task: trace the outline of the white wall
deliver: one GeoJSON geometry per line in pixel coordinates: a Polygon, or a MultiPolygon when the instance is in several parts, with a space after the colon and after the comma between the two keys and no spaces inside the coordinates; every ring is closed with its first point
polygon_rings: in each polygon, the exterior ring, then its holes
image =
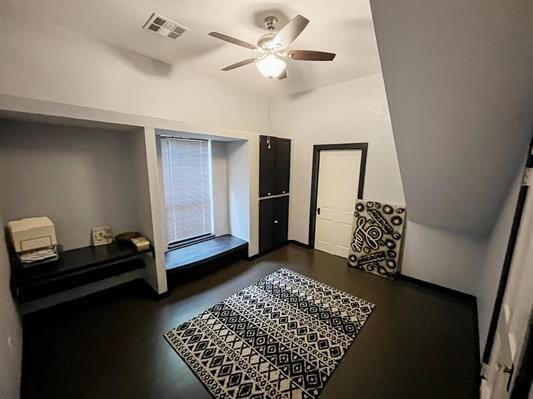
{"type": "Polygon", "coordinates": [[[309,242],[308,237],[313,145],[318,144],[369,142],[364,193],[364,199],[381,201],[401,205],[405,204],[402,185],[389,117],[382,77],[378,74],[279,99],[272,100],[270,104],[271,130],[272,135],[292,138],[289,238],[305,243],[309,242]]]}
{"type": "MultiPolygon", "coordinates": [[[[11,295],[11,291],[9,286],[10,276],[10,266],[8,258],[6,246],[4,242],[4,230],[2,227],[0,230],[0,399],[15,399],[19,397],[19,388],[21,373],[22,349],[22,329],[21,322],[11,295]]],[[[0,216],[0,226],[4,226],[5,219],[0,216]]]]}
{"type": "Polygon", "coordinates": [[[250,240],[250,170],[247,166],[249,157],[248,153],[250,144],[248,141],[238,141],[234,142],[230,142],[226,144],[227,164],[228,190],[229,218],[229,229],[232,235],[247,241],[250,240]]]}
{"type": "Polygon", "coordinates": [[[160,228],[162,217],[162,205],[159,201],[160,196],[153,194],[161,189],[159,170],[157,162],[157,155],[155,135],[155,130],[142,127],[129,132],[132,148],[132,163],[130,167],[136,192],[135,200],[138,220],[139,230],[151,242],[156,254],[155,258],[150,256],[144,256],[145,267],[141,271],[144,278],[158,294],[167,291],[165,260],[163,252],[166,248],[162,239],[163,235],[160,228]]]}
{"type": "Polygon", "coordinates": [[[45,215],[50,217],[55,225],[58,240],[66,250],[91,245],[90,232],[91,226],[110,225],[114,234],[126,231],[141,231],[136,201],[137,193],[132,166],[131,133],[21,122],[1,121],[0,126],[0,161],[3,214],[6,220],[45,215]]]}
{"type": "MultiPolygon", "coordinates": [[[[443,227],[439,231],[450,235],[447,240],[432,240],[433,244],[426,249],[442,255],[440,243],[453,242],[464,245],[464,250],[451,252],[456,261],[449,263],[454,284],[451,288],[462,287],[464,291],[478,295],[480,342],[483,348],[496,294],[516,201],[518,182],[517,172],[530,139],[533,120],[533,33],[531,21],[533,2],[526,0],[503,2],[499,0],[398,0],[393,2],[385,0],[371,0],[372,12],[409,214],[411,219],[423,224],[443,227]],[[476,260],[475,254],[484,237],[488,235],[485,256],[476,260]],[[477,268],[473,275],[468,263],[477,268]]],[[[415,234],[427,241],[440,235],[419,226],[415,234]]],[[[419,271],[425,276],[430,268],[419,271]]],[[[424,259],[420,253],[416,257],[424,259]]]]}
{"type": "Polygon", "coordinates": [[[272,134],[292,138],[290,215],[289,238],[306,243],[308,239],[310,192],[312,169],[312,148],[314,144],[369,142],[364,193],[364,199],[374,200],[407,206],[407,222],[401,270],[403,274],[450,288],[475,295],[477,287],[476,279],[480,272],[487,238],[482,234],[468,234],[459,230],[421,224],[410,221],[410,202],[406,204],[388,111],[386,95],[381,74],[366,77],[322,88],[286,98],[271,100],[270,107],[272,134]]]}
{"type": "Polygon", "coordinates": [[[406,229],[402,267],[403,274],[476,296],[477,292],[477,282],[479,278],[486,249],[487,237],[457,230],[421,224],[411,221],[407,222],[406,229]]]}
{"type": "MultiPolygon", "coordinates": [[[[193,72],[161,63],[138,54],[122,50],[77,34],[42,25],[36,20],[20,20],[14,15],[8,15],[6,6],[0,14],[0,94],[22,97],[90,108],[79,112],[95,115],[99,109],[187,123],[203,129],[207,132],[224,129],[264,132],[269,130],[268,111],[268,100],[248,91],[221,83],[193,72]]],[[[0,393],[0,397],[17,398],[21,353],[21,330],[7,288],[7,264],[4,254],[0,254],[0,303],[0,364],[0,393]],[[13,337],[12,346],[6,346],[7,337],[13,337]]],[[[66,247],[85,245],[89,239],[89,227],[97,222],[92,220],[78,221],[88,225],[73,237],[64,234],[62,214],[71,213],[74,206],[83,207],[84,186],[81,191],[72,194],[73,201],[64,209],[57,209],[58,215],[51,215],[56,223],[59,235],[66,247]]],[[[248,203],[243,204],[253,231],[246,232],[240,221],[234,220],[233,225],[245,236],[250,237],[250,254],[257,250],[257,209],[249,208],[254,195],[247,192],[248,203]]],[[[257,171],[257,149],[253,148],[245,152],[246,165],[253,164],[245,170],[234,168],[233,175],[246,174],[246,183],[242,187],[257,191],[257,183],[252,180],[257,171]]],[[[159,266],[154,283],[158,292],[164,292],[166,285],[159,266]]],[[[109,223],[117,230],[130,227],[113,221],[107,213],[98,223],[109,223]]],[[[10,203],[17,208],[4,221],[28,212],[29,208],[10,203]]],[[[150,193],[152,202],[160,197],[154,194],[159,183],[152,184],[154,173],[150,175],[150,193]]],[[[162,215],[146,214],[140,225],[156,221],[162,215]]],[[[72,165],[77,173],[76,165],[65,164],[60,173],[68,174],[72,165]]],[[[146,143],[156,134],[152,128],[144,137],[146,143]]],[[[160,204],[151,204],[152,211],[160,211],[160,204]]],[[[31,191],[31,187],[20,187],[18,193],[31,191]]],[[[96,171],[93,167],[85,177],[94,176],[96,171]]],[[[157,162],[153,153],[146,162],[157,162]]],[[[42,213],[34,204],[32,211],[42,213]]],[[[157,224],[154,236],[160,236],[157,224]]],[[[27,151],[31,152],[35,149],[28,146],[27,151]]]]}
{"type": "Polygon", "coordinates": [[[412,221],[486,235],[490,233],[514,175],[519,159],[516,155],[529,140],[533,121],[533,28],[531,22],[533,4],[532,0],[517,0],[510,2],[498,0],[395,0],[371,0],[373,18],[406,198],[412,221]]]}
{"type": "Polygon", "coordinates": [[[489,327],[500,279],[505,256],[509,239],[519,192],[524,170],[522,162],[515,172],[515,178],[508,192],[504,205],[498,214],[497,221],[488,242],[486,253],[483,260],[483,272],[478,279],[477,295],[478,301],[478,309],[479,331],[481,352],[483,351],[486,341],[489,327]]]}
{"type": "Polygon", "coordinates": [[[214,232],[216,236],[230,233],[229,224],[228,187],[227,166],[226,142],[218,141],[211,141],[212,161],[212,180],[213,202],[214,232]]]}
{"type": "Polygon", "coordinates": [[[107,44],[49,26],[42,26],[38,20],[19,20],[17,15],[10,15],[11,8],[4,7],[6,14],[1,27],[0,66],[0,91],[5,94],[77,105],[186,122],[205,128],[224,128],[259,132],[268,130],[267,99],[243,89],[230,86],[187,70],[165,64],[135,53],[113,47],[107,44]]]}

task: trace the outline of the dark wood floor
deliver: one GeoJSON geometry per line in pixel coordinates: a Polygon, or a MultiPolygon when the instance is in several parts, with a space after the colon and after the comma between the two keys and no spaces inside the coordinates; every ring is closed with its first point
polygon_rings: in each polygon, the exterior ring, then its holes
{"type": "Polygon", "coordinates": [[[24,340],[22,396],[30,399],[51,398],[57,399],[110,398],[211,398],[207,391],[162,337],[163,333],[282,266],[287,267],[375,303],[377,308],[327,384],[319,398],[373,398],[477,398],[477,363],[475,305],[471,302],[402,281],[390,281],[347,267],[343,259],[323,253],[290,245],[252,261],[241,261],[171,288],[170,297],[156,301],[141,284],[131,284],[27,316],[24,320],[24,340]]]}

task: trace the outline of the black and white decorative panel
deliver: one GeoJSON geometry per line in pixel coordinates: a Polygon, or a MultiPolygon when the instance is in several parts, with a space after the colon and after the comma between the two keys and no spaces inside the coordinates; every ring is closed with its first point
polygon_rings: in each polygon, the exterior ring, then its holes
{"type": "Polygon", "coordinates": [[[383,277],[394,279],[399,271],[400,255],[406,215],[404,207],[376,202],[359,200],[356,204],[354,215],[351,246],[348,261],[349,265],[383,277]]]}

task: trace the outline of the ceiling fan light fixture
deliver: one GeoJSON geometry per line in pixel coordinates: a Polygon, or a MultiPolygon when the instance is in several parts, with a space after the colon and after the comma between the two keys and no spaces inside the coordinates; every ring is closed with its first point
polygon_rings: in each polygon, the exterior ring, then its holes
{"type": "Polygon", "coordinates": [[[249,58],[222,68],[222,71],[230,71],[255,62],[257,68],[262,76],[270,80],[276,78],[283,80],[287,78],[286,64],[285,60],[306,61],[332,61],[335,57],[335,53],[311,50],[296,50],[288,48],[297,38],[301,34],[308,24],[309,20],[301,15],[297,15],[284,26],[281,30],[277,31],[276,27],[278,22],[276,17],[270,16],[265,19],[265,26],[268,32],[258,38],[257,45],[250,43],[219,32],[210,32],[208,36],[242,47],[256,51],[256,56],[253,58],[249,58]]]}
{"type": "Polygon", "coordinates": [[[283,73],[286,67],[286,63],[284,61],[273,54],[270,54],[265,57],[261,58],[256,61],[256,66],[259,71],[264,77],[269,79],[276,78],[283,73]]]}

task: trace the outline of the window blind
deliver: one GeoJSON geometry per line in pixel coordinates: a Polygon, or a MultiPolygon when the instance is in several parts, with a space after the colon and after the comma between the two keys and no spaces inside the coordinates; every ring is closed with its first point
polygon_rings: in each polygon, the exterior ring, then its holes
{"type": "Polygon", "coordinates": [[[162,163],[164,186],[164,194],[166,209],[166,221],[168,242],[170,244],[212,233],[212,211],[211,188],[210,153],[209,141],[203,140],[183,139],[175,138],[161,138],[161,145],[162,163]]]}

